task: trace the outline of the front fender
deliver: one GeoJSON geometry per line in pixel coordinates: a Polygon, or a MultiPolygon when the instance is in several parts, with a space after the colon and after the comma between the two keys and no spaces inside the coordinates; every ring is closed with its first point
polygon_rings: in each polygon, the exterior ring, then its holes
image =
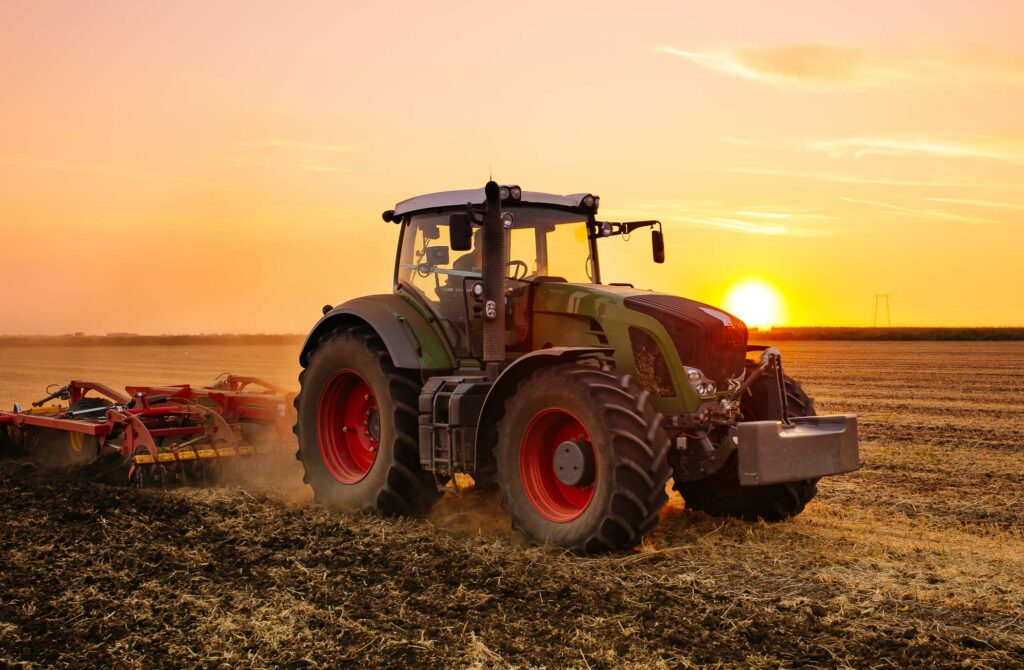
{"type": "Polygon", "coordinates": [[[382,340],[396,368],[432,371],[455,369],[454,357],[446,341],[433,327],[424,315],[401,296],[390,294],[382,294],[350,300],[330,310],[316,323],[303,344],[299,359],[301,366],[306,367],[310,353],[316,346],[322,336],[337,328],[363,324],[373,329],[382,340]]]}
{"type": "Polygon", "coordinates": [[[588,357],[612,355],[613,349],[609,347],[552,347],[534,351],[517,358],[501,372],[486,394],[476,431],[476,445],[481,444],[482,431],[492,428],[508,396],[512,394],[519,382],[540,368],[552,365],[575,362],[588,357]]]}

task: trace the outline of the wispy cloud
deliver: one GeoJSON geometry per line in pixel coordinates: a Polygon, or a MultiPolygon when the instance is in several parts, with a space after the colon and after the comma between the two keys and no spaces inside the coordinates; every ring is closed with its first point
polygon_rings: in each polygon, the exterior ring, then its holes
{"type": "Polygon", "coordinates": [[[237,146],[250,147],[259,147],[275,149],[281,149],[315,153],[350,153],[356,151],[357,147],[349,145],[274,139],[265,139],[243,142],[239,142],[237,146]]]}
{"type": "Polygon", "coordinates": [[[1020,211],[1024,211],[1024,204],[1001,202],[983,200],[947,198],[934,197],[923,199],[930,202],[937,202],[975,207],[1000,209],[1020,211]]]}
{"type": "Polygon", "coordinates": [[[917,217],[935,218],[966,223],[987,224],[997,224],[1001,222],[985,218],[959,214],[943,210],[908,207],[882,201],[861,199],[846,197],[839,198],[847,203],[865,205],[897,213],[917,217]]]}
{"type": "Polygon", "coordinates": [[[792,170],[779,168],[719,168],[725,172],[820,181],[835,183],[889,186],[933,187],[952,188],[1019,188],[1019,185],[1002,183],[987,183],[967,181],[945,180],[922,180],[876,177],[869,177],[848,174],[825,172],[792,170]]]}
{"type": "Polygon", "coordinates": [[[658,51],[682,58],[697,66],[727,75],[779,85],[793,85],[811,89],[872,88],[905,85],[947,85],[990,81],[1019,84],[1024,82],[1024,58],[982,48],[908,52],[829,42],[818,42],[778,46],[756,46],[738,47],[717,51],[694,51],[667,46],[657,47],[658,51]]]}
{"type": "Polygon", "coordinates": [[[376,171],[377,168],[345,165],[337,165],[325,162],[312,157],[289,156],[286,158],[276,157],[251,157],[233,158],[229,160],[228,164],[238,168],[275,169],[287,169],[318,173],[330,173],[359,174],[376,171]]]}
{"type": "Polygon", "coordinates": [[[724,217],[709,217],[679,216],[675,219],[702,226],[721,228],[744,233],[770,236],[791,234],[792,230],[788,227],[777,225],[767,225],[738,218],[724,217]]]}
{"type": "Polygon", "coordinates": [[[769,211],[754,211],[740,210],[735,213],[739,215],[765,219],[785,220],[789,219],[793,219],[798,217],[804,219],[816,219],[821,220],[834,219],[835,217],[830,215],[802,213],[798,214],[769,211]]]}
{"type": "Polygon", "coordinates": [[[852,155],[857,157],[874,155],[887,156],[904,156],[914,154],[919,155],[952,158],[992,158],[997,159],[1014,158],[966,144],[956,144],[939,141],[923,140],[907,140],[887,138],[851,137],[846,139],[830,139],[808,142],[807,147],[811,152],[821,152],[835,156],[852,155]]]}
{"type": "Polygon", "coordinates": [[[822,230],[819,225],[823,220],[836,218],[830,215],[798,211],[789,211],[771,206],[751,206],[735,209],[715,203],[706,204],[694,203],[659,202],[641,204],[627,207],[626,211],[641,212],[648,217],[652,211],[665,222],[681,222],[687,224],[721,229],[744,234],[771,236],[819,236],[835,233],[832,229],[822,230]]]}
{"type": "Polygon", "coordinates": [[[106,164],[17,156],[0,156],[0,163],[15,166],[92,175],[111,178],[153,183],[175,183],[196,185],[216,190],[230,192],[239,192],[235,189],[192,178],[161,174],[136,170],[124,167],[106,164]]]}
{"type": "Polygon", "coordinates": [[[0,156],[0,163],[12,165],[71,172],[77,172],[144,181],[169,181],[167,177],[161,175],[132,170],[126,168],[104,164],[15,156],[0,156]]]}
{"type": "Polygon", "coordinates": [[[292,165],[294,168],[312,172],[338,172],[347,171],[345,168],[329,165],[306,163],[301,163],[292,165]]]}
{"type": "Polygon", "coordinates": [[[1016,166],[1024,165],[1024,136],[1004,134],[951,137],[941,136],[887,136],[810,139],[757,139],[722,136],[721,140],[729,144],[756,149],[762,152],[784,152],[825,154],[834,159],[876,157],[895,157],[956,160],[961,159],[972,159],[1001,162],[1016,166]]]}
{"type": "Polygon", "coordinates": [[[851,155],[857,157],[874,155],[895,156],[915,155],[948,158],[978,158],[1015,162],[1024,162],[1024,153],[1021,146],[1008,141],[1000,148],[985,142],[954,141],[938,139],[912,138],[907,139],[878,137],[874,138],[853,137],[855,138],[809,141],[803,144],[808,151],[826,153],[834,157],[851,155]]]}
{"type": "Polygon", "coordinates": [[[783,220],[791,218],[793,216],[786,213],[750,211],[741,210],[736,212],[739,215],[765,219],[783,220]]]}

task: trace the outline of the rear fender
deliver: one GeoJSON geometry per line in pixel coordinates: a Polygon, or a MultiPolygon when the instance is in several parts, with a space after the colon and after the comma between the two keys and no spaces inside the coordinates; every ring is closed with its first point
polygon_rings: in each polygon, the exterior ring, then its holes
{"type": "Polygon", "coordinates": [[[371,328],[380,336],[396,368],[424,370],[431,372],[455,369],[454,357],[446,341],[433,327],[424,315],[406,300],[397,295],[385,294],[357,298],[346,302],[330,310],[317,322],[304,342],[299,359],[301,366],[306,367],[309,355],[323,336],[335,329],[357,325],[365,325],[371,328]]]}

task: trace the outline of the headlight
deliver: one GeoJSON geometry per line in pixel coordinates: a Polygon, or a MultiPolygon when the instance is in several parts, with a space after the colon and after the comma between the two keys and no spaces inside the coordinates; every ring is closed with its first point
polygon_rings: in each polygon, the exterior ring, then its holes
{"type": "Polygon", "coordinates": [[[688,382],[697,394],[703,396],[710,396],[715,394],[717,389],[715,382],[707,378],[701,370],[691,367],[684,367],[688,382]]]}

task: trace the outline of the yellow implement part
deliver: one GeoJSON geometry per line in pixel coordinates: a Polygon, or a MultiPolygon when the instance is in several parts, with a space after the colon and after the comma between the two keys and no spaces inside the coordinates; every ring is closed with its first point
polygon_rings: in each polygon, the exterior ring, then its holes
{"type": "Polygon", "coordinates": [[[259,453],[255,446],[241,446],[236,448],[230,448],[187,449],[176,452],[158,452],[155,459],[150,453],[140,453],[133,456],[133,464],[148,464],[179,461],[214,458],[224,458],[240,456],[250,456],[259,453]]]}
{"type": "Polygon", "coordinates": [[[68,435],[70,448],[75,452],[81,452],[85,443],[84,437],[81,433],[71,432],[68,435]]]}
{"type": "Polygon", "coordinates": [[[64,410],[65,407],[58,405],[47,405],[45,406],[29,408],[25,413],[33,415],[39,415],[56,414],[64,410]]]}

